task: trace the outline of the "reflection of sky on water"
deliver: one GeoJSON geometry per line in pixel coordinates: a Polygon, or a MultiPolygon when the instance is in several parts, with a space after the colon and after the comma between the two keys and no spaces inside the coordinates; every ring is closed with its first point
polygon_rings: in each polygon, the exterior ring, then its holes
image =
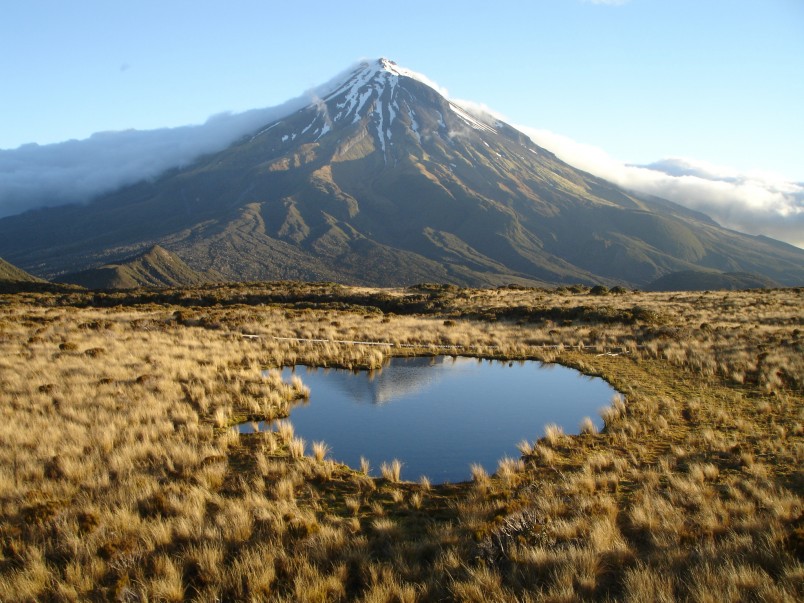
{"type": "Polygon", "coordinates": [[[545,423],[558,423],[568,433],[577,433],[580,420],[589,415],[600,428],[599,409],[609,404],[615,391],[603,380],[586,376],[560,365],[542,365],[538,362],[506,363],[447,357],[392,358],[382,370],[356,373],[334,369],[314,369],[301,366],[283,369],[282,378],[287,382],[294,373],[311,389],[310,403],[293,407],[290,418],[297,434],[309,442],[323,440],[331,447],[333,459],[358,468],[360,456],[368,457],[376,475],[381,463],[397,458],[403,462],[402,479],[414,480],[425,474],[435,483],[463,481],[469,478],[469,464],[480,463],[492,474],[502,456],[518,457],[517,443],[522,439],[535,440],[542,436],[545,423]]]}

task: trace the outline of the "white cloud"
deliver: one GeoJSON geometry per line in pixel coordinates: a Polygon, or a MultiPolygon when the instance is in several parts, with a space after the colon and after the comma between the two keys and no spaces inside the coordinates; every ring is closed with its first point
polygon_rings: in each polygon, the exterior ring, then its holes
{"type": "Polygon", "coordinates": [[[97,133],[84,140],[74,140],[42,146],[34,144],[24,145],[17,149],[0,151],[0,216],[12,215],[31,208],[86,201],[100,194],[143,179],[154,178],[170,167],[186,165],[201,155],[219,150],[246,134],[281,116],[271,109],[237,114],[224,114],[213,116],[203,125],[140,131],[135,130],[97,133]]]}
{"type": "Polygon", "coordinates": [[[569,164],[628,189],[665,198],[686,207],[705,213],[723,226],[751,234],[763,234],[804,248],[804,185],[790,182],[778,175],[756,171],[744,173],[734,169],[685,158],[667,158],[646,166],[627,165],[613,158],[599,148],[581,143],[546,130],[516,126],[537,144],[551,151],[569,164]]]}
{"type": "Polygon", "coordinates": [[[225,113],[212,116],[204,124],[143,131],[134,130],[97,133],[88,138],[47,145],[28,144],[12,150],[0,150],[0,218],[35,208],[87,201],[97,196],[143,179],[155,178],[167,169],[186,165],[202,155],[220,150],[242,137],[254,132],[266,124],[286,116],[327,94],[353,71],[353,67],[326,83],[301,96],[276,107],[253,110],[235,114],[225,113]]]}

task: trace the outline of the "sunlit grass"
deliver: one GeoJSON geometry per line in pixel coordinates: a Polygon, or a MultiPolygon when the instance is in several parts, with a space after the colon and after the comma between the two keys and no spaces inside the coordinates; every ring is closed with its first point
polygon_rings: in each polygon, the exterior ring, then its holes
{"type": "Polygon", "coordinates": [[[799,600],[802,585],[800,468],[804,462],[804,362],[800,290],[590,296],[582,289],[552,292],[523,289],[403,291],[354,290],[333,285],[283,284],[170,294],[144,292],[131,297],[27,294],[0,298],[0,600],[511,600],[799,600]],[[577,437],[549,425],[539,441],[519,443],[520,458],[501,458],[494,474],[476,466],[468,484],[432,486],[427,479],[405,483],[399,461],[380,466],[381,479],[371,478],[368,460],[357,471],[334,463],[324,442],[304,443],[286,418],[294,401],[309,395],[302,373],[283,383],[278,366],[301,364],[358,368],[379,367],[387,356],[444,353],[556,361],[605,378],[621,393],[602,411],[603,429],[584,418],[577,437]],[[404,314],[407,295],[426,296],[439,310],[404,314]],[[277,337],[386,342],[384,347],[289,341],[277,337]],[[272,430],[240,436],[234,424],[274,420],[272,430]],[[246,300],[284,291],[290,302],[256,305],[246,300]],[[359,300],[372,295],[399,312],[384,312],[359,300]],[[306,301],[295,306],[293,290],[306,301]],[[183,296],[197,301],[177,307],[183,296]]]}
{"type": "Polygon", "coordinates": [[[393,483],[396,483],[400,481],[402,464],[398,459],[394,459],[387,463],[383,462],[380,468],[381,474],[383,478],[393,483]]]}

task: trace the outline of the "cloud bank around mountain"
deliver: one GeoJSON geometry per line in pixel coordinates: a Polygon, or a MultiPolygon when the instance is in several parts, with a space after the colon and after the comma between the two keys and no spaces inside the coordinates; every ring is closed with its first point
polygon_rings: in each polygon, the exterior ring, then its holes
{"type": "Polygon", "coordinates": [[[73,140],[47,145],[27,144],[15,149],[0,150],[0,218],[36,208],[86,202],[100,195],[145,179],[155,178],[169,169],[188,165],[201,156],[221,150],[243,137],[253,134],[268,123],[287,116],[325,96],[354,70],[354,65],[328,82],[278,106],[239,113],[223,113],[212,116],[203,124],[143,131],[133,130],[96,133],[84,140],[73,140]]]}
{"type": "Polygon", "coordinates": [[[142,180],[154,178],[168,169],[187,165],[202,155],[220,150],[264,125],[287,114],[295,105],[281,108],[251,111],[238,114],[222,114],[211,117],[202,125],[141,131],[135,130],[96,133],[87,139],[44,145],[28,144],[12,150],[0,150],[0,217],[16,214],[32,208],[88,201],[99,195],[142,180]]]}
{"type": "MultiPolygon", "coordinates": [[[[41,146],[32,143],[10,150],[0,150],[0,218],[36,208],[88,201],[98,196],[144,179],[155,178],[168,169],[188,165],[200,156],[221,150],[241,138],[253,134],[268,123],[286,116],[326,96],[354,70],[354,66],[325,84],[279,106],[235,114],[225,113],[210,117],[204,124],[144,131],[100,132],[86,139],[41,146]]],[[[537,144],[551,151],[567,163],[628,189],[665,198],[708,215],[723,226],[751,234],[760,233],[804,248],[804,184],[792,183],[772,174],[745,173],[689,159],[669,158],[644,166],[627,165],[613,158],[600,149],[542,129],[516,126],[537,144]]],[[[509,121],[480,104],[452,100],[477,115],[509,121]]]]}
{"type": "Polygon", "coordinates": [[[661,197],[706,214],[723,226],[749,234],[769,236],[804,248],[804,184],[789,182],[781,176],[762,172],[740,172],[734,169],[685,158],[668,158],[643,166],[629,165],[616,160],[600,149],[545,130],[517,126],[537,144],[551,151],[564,161],[578,168],[608,180],[624,188],[661,197]]]}

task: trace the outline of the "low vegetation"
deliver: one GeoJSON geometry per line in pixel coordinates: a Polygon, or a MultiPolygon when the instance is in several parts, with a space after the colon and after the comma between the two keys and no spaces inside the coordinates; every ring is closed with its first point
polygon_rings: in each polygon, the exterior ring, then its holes
{"type": "Polygon", "coordinates": [[[551,291],[515,287],[483,290],[428,285],[402,290],[357,289],[327,284],[272,283],[182,290],[99,293],[31,287],[0,296],[0,601],[180,600],[373,601],[614,601],[795,601],[804,599],[804,517],[802,507],[804,452],[804,291],[793,289],[740,292],[644,293],[575,287],[551,291]],[[532,441],[519,442],[522,457],[501,459],[493,476],[475,466],[467,483],[439,486],[401,481],[394,463],[381,468],[383,478],[370,478],[367,466],[351,469],[332,460],[326,442],[305,442],[288,419],[293,404],[311,394],[302,381],[283,382],[274,368],[291,362],[357,368],[379,367],[389,355],[453,354],[559,362],[607,379],[622,393],[602,412],[603,430],[586,419],[573,436],[552,425],[534,425],[532,441]],[[283,418],[276,431],[239,435],[235,423],[283,418]]]}

